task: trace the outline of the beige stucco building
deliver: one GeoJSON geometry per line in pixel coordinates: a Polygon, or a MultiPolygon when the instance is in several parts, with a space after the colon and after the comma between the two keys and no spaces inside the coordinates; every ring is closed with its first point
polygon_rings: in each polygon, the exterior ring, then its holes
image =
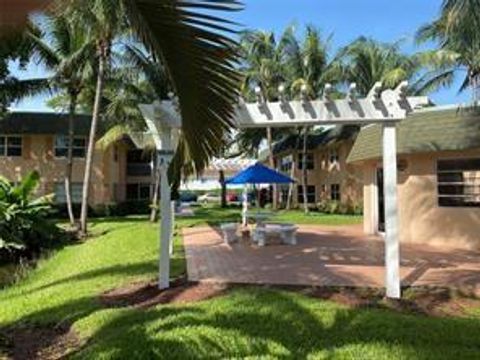
{"type": "MultiPolygon", "coordinates": [[[[43,113],[15,112],[0,121],[0,175],[12,182],[17,182],[26,174],[33,170],[39,171],[41,178],[41,184],[38,190],[39,194],[47,194],[54,193],[56,201],[60,203],[65,202],[64,177],[66,161],[68,120],[65,114],[43,113]]],[[[95,152],[89,203],[93,207],[108,204],[124,202],[128,200],[149,200],[152,194],[152,173],[151,158],[143,151],[137,148],[127,137],[103,149],[97,148],[95,152]]],[[[74,203],[80,203],[81,197],[87,140],[90,126],[90,116],[78,115],[75,120],[74,160],[72,182],[72,192],[74,203]]]]}
{"type": "MultiPolygon", "coordinates": [[[[362,201],[362,171],[347,163],[347,159],[358,132],[358,126],[338,126],[316,134],[310,134],[307,138],[307,152],[306,156],[307,178],[307,199],[309,204],[315,205],[325,201],[334,201],[351,206],[360,206],[362,201]]],[[[293,189],[293,205],[297,206],[303,202],[302,171],[303,136],[291,136],[274,145],[274,156],[277,168],[286,174],[296,179],[296,184],[293,189]],[[292,162],[294,171],[292,173],[292,162]]],[[[288,185],[280,188],[282,203],[286,202],[288,191],[288,185]]]]}
{"type": "MultiPolygon", "coordinates": [[[[434,108],[417,112],[398,125],[397,147],[398,155],[398,184],[399,234],[401,242],[412,242],[469,248],[480,248],[480,117],[474,110],[466,110],[434,108]]],[[[376,125],[364,127],[360,132],[348,158],[348,163],[360,169],[363,173],[364,229],[367,234],[383,233],[383,181],[381,155],[381,127],[376,125]]]]}

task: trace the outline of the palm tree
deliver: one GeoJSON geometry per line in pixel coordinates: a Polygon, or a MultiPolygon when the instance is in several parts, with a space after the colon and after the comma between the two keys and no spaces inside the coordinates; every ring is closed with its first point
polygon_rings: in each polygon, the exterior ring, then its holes
{"type": "MultiPolygon", "coordinates": [[[[243,95],[249,98],[253,98],[258,87],[261,93],[255,95],[260,95],[267,101],[274,101],[278,96],[278,88],[285,80],[285,71],[283,59],[282,45],[277,43],[274,33],[262,31],[247,31],[242,34],[240,42],[240,51],[244,61],[241,68],[242,72],[244,76],[242,86],[243,95]]],[[[275,168],[275,163],[273,153],[273,145],[274,135],[271,127],[266,127],[266,137],[268,149],[268,161],[271,168],[275,168]]],[[[273,208],[277,208],[277,189],[275,185],[273,187],[273,208]]],[[[250,132],[252,136],[255,132],[250,132]]]]}
{"type": "Polygon", "coordinates": [[[231,31],[231,23],[215,15],[219,11],[232,11],[240,9],[239,2],[235,0],[194,0],[186,2],[178,0],[160,0],[156,1],[136,0],[91,0],[87,1],[74,0],[71,8],[77,19],[85,25],[88,32],[96,41],[98,62],[97,87],[87,159],[81,219],[81,229],[84,234],[87,230],[87,203],[94,144],[100,109],[100,102],[105,72],[112,43],[116,35],[126,27],[146,46],[165,67],[178,97],[183,124],[184,142],[192,156],[192,161],[197,170],[205,167],[218,146],[222,145],[224,140],[223,133],[233,126],[234,105],[238,95],[239,76],[235,69],[236,51],[237,45],[228,35],[231,31]]]}
{"type": "Polygon", "coordinates": [[[479,81],[480,75],[480,35],[478,31],[480,24],[480,17],[479,13],[480,1],[476,0],[444,0],[441,9],[439,17],[432,22],[420,28],[417,34],[417,41],[421,43],[428,41],[435,41],[438,45],[438,49],[433,51],[427,52],[424,56],[424,62],[431,64],[433,69],[430,72],[430,81],[435,81],[447,86],[451,85],[457,73],[461,72],[466,74],[460,89],[462,91],[469,87],[478,89],[480,85],[479,81]]]}
{"type": "MultiPolygon", "coordinates": [[[[145,131],[145,125],[142,114],[138,106],[139,104],[150,103],[160,99],[167,99],[169,93],[172,89],[164,68],[154,61],[153,57],[145,52],[145,50],[136,45],[127,44],[121,56],[123,67],[114,72],[113,79],[109,80],[105,96],[108,102],[106,113],[111,129],[105,133],[97,143],[106,148],[125,134],[130,135],[145,131]]],[[[154,187],[151,210],[150,221],[153,222],[157,219],[158,201],[160,186],[160,173],[154,160],[154,187]]],[[[152,153],[152,159],[154,159],[154,147],[145,150],[152,153]]]]}
{"type": "Polygon", "coordinates": [[[392,88],[397,86],[406,79],[409,83],[408,92],[413,96],[426,94],[437,89],[445,84],[446,78],[438,75],[443,66],[439,61],[433,62],[432,52],[420,52],[412,54],[406,54],[401,51],[401,42],[390,43],[382,43],[372,39],[361,37],[339,51],[334,61],[335,65],[335,73],[339,74],[344,83],[355,83],[357,92],[365,97],[376,82],[381,82],[386,87],[392,88]]]}
{"type": "MultiPolygon", "coordinates": [[[[329,44],[331,37],[323,39],[319,30],[312,26],[307,26],[304,39],[300,42],[296,37],[293,28],[287,29],[283,37],[284,47],[286,50],[288,66],[291,82],[289,87],[292,95],[297,97],[304,96],[315,98],[321,93],[326,84],[338,80],[338,74],[337,63],[330,61],[329,53],[329,44]]],[[[306,161],[308,137],[311,129],[308,127],[303,128],[303,142],[301,156],[303,160],[298,162],[302,165],[302,183],[304,212],[309,213],[307,194],[307,170],[306,161]]],[[[295,166],[295,162],[292,162],[292,166],[295,166]]]]}
{"type": "Polygon", "coordinates": [[[66,96],[68,111],[68,130],[67,151],[65,171],[65,189],[67,210],[71,226],[74,226],[75,222],[72,206],[71,183],[73,163],[74,121],[79,97],[91,73],[91,60],[94,54],[94,44],[90,42],[82,28],[70,21],[64,16],[51,16],[43,19],[41,29],[32,28],[26,32],[26,41],[32,52],[34,60],[44,65],[52,75],[48,80],[48,85],[60,90],[66,96]]]}

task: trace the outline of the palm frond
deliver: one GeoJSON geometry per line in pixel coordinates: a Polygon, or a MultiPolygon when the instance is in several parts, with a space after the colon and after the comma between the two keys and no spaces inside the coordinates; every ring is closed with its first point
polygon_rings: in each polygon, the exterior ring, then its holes
{"type": "Polygon", "coordinates": [[[238,1],[232,0],[157,1],[149,0],[124,0],[129,20],[134,30],[152,52],[160,59],[167,69],[179,100],[185,140],[197,168],[203,168],[214,153],[216,148],[222,145],[223,133],[233,126],[234,105],[238,95],[240,77],[234,66],[237,59],[235,49],[237,44],[226,34],[232,32],[228,21],[215,17],[205,17],[206,13],[210,14],[216,11],[234,11],[240,8],[238,1]]]}

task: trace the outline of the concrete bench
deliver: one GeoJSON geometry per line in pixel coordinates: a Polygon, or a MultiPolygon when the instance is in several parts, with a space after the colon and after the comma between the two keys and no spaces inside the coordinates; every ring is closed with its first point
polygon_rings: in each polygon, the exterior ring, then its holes
{"type": "Polygon", "coordinates": [[[293,245],[297,244],[296,234],[298,227],[292,224],[265,224],[256,228],[253,235],[253,240],[260,246],[265,246],[268,237],[276,236],[281,238],[283,244],[293,245]]]}
{"type": "Polygon", "coordinates": [[[222,229],[223,239],[226,244],[230,244],[235,242],[238,241],[238,229],[239,225],[236,223],[225,223],[220,225],[221,231],[222,229]]]}

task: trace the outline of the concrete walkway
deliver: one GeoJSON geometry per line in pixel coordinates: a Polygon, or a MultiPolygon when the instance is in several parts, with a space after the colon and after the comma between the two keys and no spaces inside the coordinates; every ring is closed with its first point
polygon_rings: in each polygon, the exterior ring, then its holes
{"type": "MultiPolygon", "coordinates": [[[[261,248],[252,245],[246,240],[232,246],[224,245],[219,230],[210,227],[188,228],[183,230],[189,280],[234,283],[294,285],[379,287],[384,287],[384,247],[382,239],[377,237],[368,237],[363,234],[360,225],[335,227],[329,226],[300,226],[297,246],[274,244],[261,248]]],[[[455,249],[446,249],[414,244],[401,244],[401,275],[403,285],[430,286],[450,286],[480,293],[480,252],[455,249]]]]}

